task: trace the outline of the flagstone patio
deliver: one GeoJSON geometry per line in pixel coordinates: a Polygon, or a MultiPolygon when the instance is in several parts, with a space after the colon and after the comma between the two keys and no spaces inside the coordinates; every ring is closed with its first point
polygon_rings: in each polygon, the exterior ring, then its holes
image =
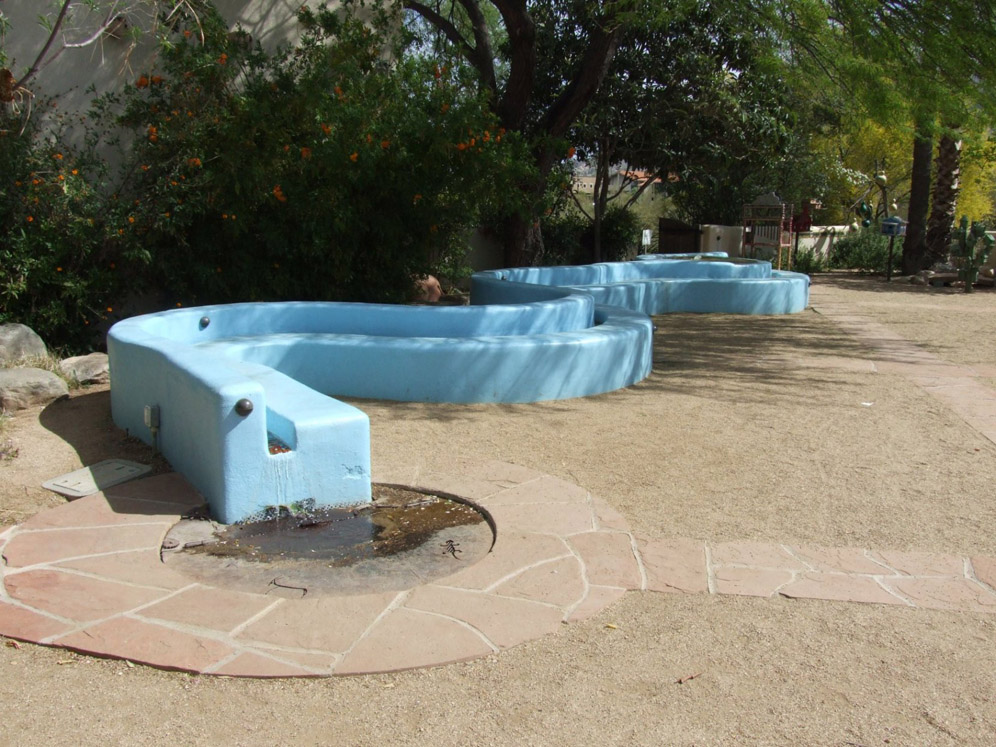
{"type": "Polygon", "coordinates": [[[648,540],[632,534],[620,514],[576,485],[514,464],[455,464],[452,473],[378,476],[378,481],[411,484],[476,500],[492,514],[498,530],[494,549],[484,560],[439,581],[405,591],[353,596],[307,598],[307,592],[275,586],[270,594],[255,594],[212,587],[185,577],[160,562],[160,546],[169,528],[202,499],[176,472],[130,482],[44,512],[0,534],[3,559],[0,595],[0,633],[8,637],[171,669],[226,676],[279,677],[369,673],[438,665],[490,655],[596,613],[628,591],[724,594],[836,600],[900,606],[996,613],[996,558],[736,542],[715,544],[692,539],[648,540]]]}

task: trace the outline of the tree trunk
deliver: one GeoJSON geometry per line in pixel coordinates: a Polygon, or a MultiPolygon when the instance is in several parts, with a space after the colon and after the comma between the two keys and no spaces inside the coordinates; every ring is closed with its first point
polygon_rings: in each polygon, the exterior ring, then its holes
{"type": "MultiPolygon", "coordinates": [[[[507,69],[503,90],[498,90],[493,57],[494,47],[481,5],[486,0],[459,0],[459,4],[467,12],[474,39],[463,36],[457,25],[423,0],[402,0],[403,7],[417,14],[441,32],[481,75],[483,86],[492,90],[492,108],[506,130],[519,132],[534,143],[536,174],[534,183],[521,185],[528,207],[535,212],[553,166],[564,154],[552,150],[551,141],[563,137],[596,92],[604,77],[626,22],[618,3],[606,3],[587,34],[587,45],[583,55],[571,71],[565,70],[563,90],[532,125],[530,108],[535,94],[537,58],[540,52],[537,46],[537,30],[530,6],[523,0],[489,0],[500,15],[507,35],[500,52],[507,69]]],[[[504,217],[502,235],[507,266],[535,265],[544,253],[538,214],[531,217],[515,214],[504,217]]]]}
{"type": "Polygon", "coordinates": [[[506,267],[536,266],[542,260],[544,250],[541,230],[539,222],[533,218],[514,213],[506,219],[501,236],[504,249],[504,259],[506,267]]]}
{"type": "Polygon", "coordinates": [[[935,179],[930,216],[927,224],[926,245],[928,260],[931,264],[942,260],[947,256],[951,230],[956,216],[960,170],[961,140],[956,140],[949,133],[940,138],[935,164],[935,179]]]}
{"type": "Polygon", "coordinates": [[[614,150],[610,145],[607,138],[603,138],[599,144],[596,165],[597,173],[593,198],[592,245],[591,261],[596,263],[602,261],[602,227],[607,206],[610,175],[610,164],[614,150]]]}
{"type": "Polygon", "coordinates": [[[913,154],[907,230],[902,249],[902,273],[908,275],[914,274],[924,269],[927,262],[926,241],[926,229],[931,187],[931,161],[933,153],[933,142],[931,137],[926,134],[926,127],[919,128],[913,144],[913,154]]]}

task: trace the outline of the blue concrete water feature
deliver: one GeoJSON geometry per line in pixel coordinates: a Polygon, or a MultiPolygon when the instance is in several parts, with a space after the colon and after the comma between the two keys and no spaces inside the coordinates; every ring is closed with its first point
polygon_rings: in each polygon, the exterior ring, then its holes
{"type": "Polygon", "coordinates": [[[270,506],[351,505],[371,500],[369,422],[364,412],[333,397],[460,403],[531,402],[600,394],[637,383],[651,372],[653,326],[649,315],[680,311],[776,314],[803,311],[808,301],[808,276],[770,271],[770,263],[728,260],[721,256],[693,255],[571,267],[523,268],[483,272],[473,275],[470,307],[436,307],[320,302],[245,303],[171,310],[127,319],[114,325],[108,335],[114,423],[155,447],[206,497],[216,521],[239,522],[270,506]]]}
{"type": "Polygon", "coordinates": [[[532,267],[498,270],[478,273],[473,276],[472,296],[476,302],[501,304],[502,288],[480,283],[484,278],[563,287],[588,294],[599,304],[617,306],[651,315],[684,312],[698,313],[781,314],[802,312],[809,303],[809,278],[806,274],[772,270],[770,262],[747,259],[732,259],[722,253],[695,255],[641,255],[636,262],[615,262],[565,267],[532,267]]]}

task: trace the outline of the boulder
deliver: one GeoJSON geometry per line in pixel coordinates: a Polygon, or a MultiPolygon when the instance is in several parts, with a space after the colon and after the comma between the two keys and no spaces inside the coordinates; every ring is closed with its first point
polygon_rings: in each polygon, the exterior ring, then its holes
{"type": "Polygon", "coordinates": [[[442,291],[441,286],[437,278],[431,275],[426,276],[418,279],[415,284],[416,294],[416,300],[424,302],[433,303],[438,302],[442,295],[442,291]]]}
{"type": "Polygon", "coordinates": [[[47,348],[42,340],[32,329],[25,325],[16,323],[5,323],[0,326],[0,363],[9,364],[26,357],[45,356],[47,352],[47,348]]]}
{"type": "Polygon", "coordinates": [[[68,387],[60,377],[48,371],[35,368],[10,368],[0,370],[0,409],[7,411],[21,410],[34,405],[45,404],[68,395],[68,387]]]}
{"type": "Polygon", "coordinates": [[[74,379],[81,384],[88,384],[107,383],[109,379],[108,357],[106,353],[95,352],[88,355],[66,358],[59,363],[60,370],[68,379],[74,379]]]}

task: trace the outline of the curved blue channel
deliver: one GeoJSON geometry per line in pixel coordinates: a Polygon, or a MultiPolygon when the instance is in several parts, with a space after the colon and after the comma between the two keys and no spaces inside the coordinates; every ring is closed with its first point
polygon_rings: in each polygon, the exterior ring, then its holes
{"type": "Polygon", "coordinates": [[[424,307],[318,302],[251,303],[178,309],[122,320],[109,331],[112,412],[116,424],[160,450],[205,496],[216,519],[228,523],[243,520],[269,506],[313,502],[317,505],[350,505],[370,500],[369,420],[362,411],[334,398],[339,396],[434,402],[530,402],[600,394],[634,384],[651,372],[653,327],[649,315],[678,311],[722,311],[730,313],[786,313],[803,310],[808,299],[808,277],[791,273],[772,273],[768,263],[725,261],[722,256],[695,256],[570,267],[523,268],[477,273],[472,278],[472,305],[468,307],[424,307]],[[276,439],[290,450],[271,453],[268,443],[276,439]]]}

